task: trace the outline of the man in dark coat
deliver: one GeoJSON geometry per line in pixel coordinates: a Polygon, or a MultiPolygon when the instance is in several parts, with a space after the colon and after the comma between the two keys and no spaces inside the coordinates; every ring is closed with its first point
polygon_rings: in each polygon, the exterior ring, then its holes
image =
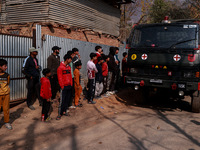
{"type": "Polygon", "coordinates": [[[36,57],[38,54],[38,50],[33,47],[32,47],[30,48],[29,49],[30,55],[26,58],[23,65],[23,69],[22,71],[25,75],[25,76],[28,81],[27,88],[28,88],[27,99],[27,105],[31,110],[35,110],[35,108],[33,106],[33,97],[37,96],[37,97],[39,101],[41,107],[42,105],[42,101],[40,97],[40,85],[39,81],[40,77],[40,72],[41,68],[38,63],[38,61],[36,57]]]}
{"type": "Polygon", "coordinates": [[[60,64],[60,58],[59,53],[61,48],[57,46],[56,46],[52,47],[52,49],[53,53],[47,58],[47,68],[50,69],[51,73],[50,81],[51,83],[52,95],[52,99],[55,99],[56,97],[56,93],[59,91],[60,87],[58,82],[57,71],[58,68],[60,64]]]}

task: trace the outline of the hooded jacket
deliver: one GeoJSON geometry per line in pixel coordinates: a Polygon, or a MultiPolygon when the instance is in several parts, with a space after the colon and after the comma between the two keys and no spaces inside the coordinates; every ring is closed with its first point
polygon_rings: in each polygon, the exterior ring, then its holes
{"type": "Polygon", "coordinates": [[[66,66],[63,61],[62,63],[61,61],[60,65],[57,70],[58,81],[61,88],[63,89],[65,85],[66,86],[72,86],[73,84],[71,71],[71,67],[68,65],[66,66]]]}
{"type": "Polygon", "coordinates": [[[38,65],[39,67],[37,58],[35,58],[30,57],[32,56],[28,56],[25,60],[23,65],[23,69],[22,71],[26,76],[27,80],[28,79],[32,76],[34,78],[38,78],[39,80],[40,73],[39,69],[36,69],[36,64],[37,62],[37,67],[38,65]],[[35,64],[34,60],[35,59],[36,63],[35,64]]]}
{"type": "Polygon", "coordinates": [[[116,74],[118,69],[117,66],[116,61],[115,63],[115,58],[114,57],[116,49],[114,47],[110,47],[110,51],[108,56],[110,59],[107,64],[108,64],[108,68],[109,72],[112,72],[116,74]]]}
{"type": "Polygon", "coordinates": [[[48,78],[44,77],[43,76],[40,80],[41,84],[40,95],[43,99],[47,99],[51,98],[52,94],[51,91],[51,87],[50,80],[48,78]]]}

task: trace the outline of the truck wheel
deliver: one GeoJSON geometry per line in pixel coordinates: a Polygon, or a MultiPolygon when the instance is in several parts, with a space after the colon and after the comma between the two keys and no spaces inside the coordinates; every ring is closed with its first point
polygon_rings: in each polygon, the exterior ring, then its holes
{"type": "Polygon", "coordinates": [[[141,104],[142,104],[146,103],[149,98],[149,88],[145,87],[142,87],[141,89],[141,93],[142,95],[140,101],[137,102],[141,104]]]}
{"type": "Polygon", "coordinates": [[[192,112],[197,113],[199,113],[200,111],[200,96],[199,91],[195,91],[192,95],[191,98],[192,102],[191,100],[192,112]]]}

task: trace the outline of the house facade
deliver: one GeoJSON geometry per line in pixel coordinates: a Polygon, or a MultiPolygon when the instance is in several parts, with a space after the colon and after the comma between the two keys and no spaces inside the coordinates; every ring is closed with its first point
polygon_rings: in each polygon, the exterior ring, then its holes
{"type": "Polygon", "coordinates": [[[72,39],[90,42],[102,44],[115,46],[119,46],[119,33],[120,11],[119,6],[117,9],[116,0],[110,0],[106,1],[102,0],[2,0],[0,6],[0,33],[11,34],[33,37],[36,24],[42,25],[42,35],[49,35],[72,39]]]}

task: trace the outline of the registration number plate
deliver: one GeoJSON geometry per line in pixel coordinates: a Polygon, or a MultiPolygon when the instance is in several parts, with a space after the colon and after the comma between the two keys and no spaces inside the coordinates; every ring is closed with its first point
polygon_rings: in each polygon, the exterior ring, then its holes
{"type": "Polygon", "coordinates": [[[162,82],[162,80],[158,79],[150,79],[150,83],[157,83],[161,84],[162,82]]]}

